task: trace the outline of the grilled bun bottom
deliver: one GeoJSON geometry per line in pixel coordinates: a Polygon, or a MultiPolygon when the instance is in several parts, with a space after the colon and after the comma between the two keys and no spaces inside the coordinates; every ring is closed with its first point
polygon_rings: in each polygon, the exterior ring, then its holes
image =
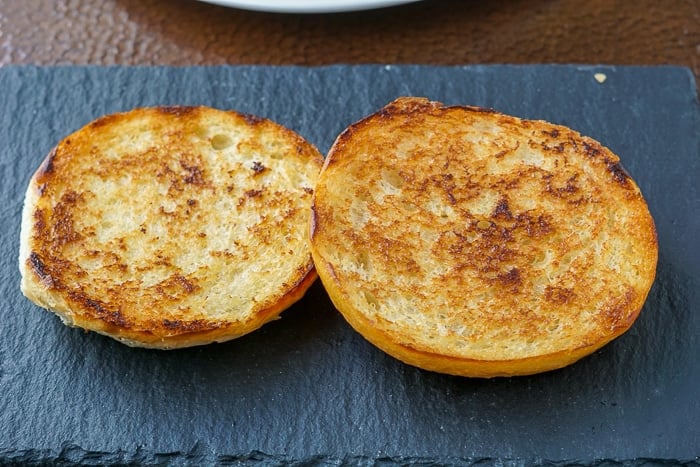
{"type": "Polygon", "coordinates": [[[273,319],[302,296],[316,278],[308,245],[308,220],[312,194],[323,160],[317,149],[290,130],[266,119],[204,107],[162,107],[137,109],[100,118],[59,142],[29,181],[23,212],[20,247],[21,290],[35,303],[56,313],[67,324],[104,334],[131,346],[168,349],[225,341],[249,333],[273,319]]]}
{"type": "Polygon", "coordinates": [[[474,107],[449,107],[420,98],[401,98],[346,129],[335,142],[327,156],[314,193],[310,234],[312,253],[318,273],[335,306],[358,332],[379,348],[403,362],[432,371],[474,377],[488,377],[532,374],[564,367],[595,351],[627,330],[639,315],[655,276],[658,244],[653,220],[637,185],[621,167],[618,157],[597,142],[567,128],[540,121],[529,121],[474,107]]]}

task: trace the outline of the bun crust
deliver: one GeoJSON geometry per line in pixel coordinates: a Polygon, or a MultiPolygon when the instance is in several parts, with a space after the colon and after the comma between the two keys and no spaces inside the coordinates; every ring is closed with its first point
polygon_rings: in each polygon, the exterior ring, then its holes
{"type": "Polygon", "coordinates": [[[485,377],[532,374],[566,366],[595,351],[627,330],[637,318],[654,279],[657,259],[657,243],[655,225],[638,187],[621,166],[618,157],[597,142],[567,128],[541,121],[530,121],[475,107],[451,107],[419,98],[401,98],[343,131],[331,148],[317,184],[312,207],[311,248],[318,273],[335,306],[358,332],[379,348],[409,364],[430,370],[464,376],[485,377]]]}
{"type": "Polygon", "coordinates": [[[302,296],[316,277],[308,245],[308,214],[313,191],[323,160],[317,149],[290,130],[263,118],[204,107],[157,107],[104,116],[62,140],[47,157],[29,182],[23,213],[19,259],[23,293],[36,304],[57,313],[66,324],[102,333],[131,346],[169,349],[225,341],[253,331],[273,319],[302,296]]]}

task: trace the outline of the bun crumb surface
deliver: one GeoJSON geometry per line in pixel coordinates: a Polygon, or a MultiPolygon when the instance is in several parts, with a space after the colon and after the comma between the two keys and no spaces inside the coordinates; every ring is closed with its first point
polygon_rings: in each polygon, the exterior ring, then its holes
{"type": "Polygon", "coordinates": [[[141,108],[99,118],[62,140],[47,157],[29,182],[23,213],[20,246],[21,291],[33,302],[56,313],[66,324],[101,333],[133,346],[168,349],[225,341],[253,331],[273,319],[302,296],[316,277],[308,245],[308,215],[313,191],[323,160],[318,150],[295,133],[265,118],[205,107],[176,107],[141,108]]]}
{"type": "Polygon", "coordinates": [[[627,330],[635,322],[654,280],[658,253],[655,225],[640,191],[615,154],[597,142],[563,126],[508,116],[491,110],[466,106],[448,106],[421,98],[404,97],[349,127],[337,138],[327,157],[314,193],[310,240],[316,269],[335,306],[358,332],[379,348],[409,364],[429,370],[463,376],[486,377],[532,374],[566,366],[597,350],[627,330]]]}

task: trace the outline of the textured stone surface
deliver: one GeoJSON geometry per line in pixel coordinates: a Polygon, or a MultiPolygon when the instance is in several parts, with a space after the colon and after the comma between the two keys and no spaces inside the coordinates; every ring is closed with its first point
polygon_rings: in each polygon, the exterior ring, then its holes
{"type": "Polygon", "coordinates": [[[0,215],[0,399],[0,461],[93,463],[310,463],[375,465],[417,462],[517,465],[523,462],[598,461],[604,465],[631,458],[630,465],[643,465],[648,459],[695,460],[700,453],[700,360],[700,251],[696,247],[700,227],[698,181],[700,174],[700,113],[692,73],[681,67],[414,67],[384,66],[307,68],[291,67],[64,67],[9,67],[0,68],[0,215]],[[267,116],[298,131],[325,152],[343,127],[400,95],[425,95],[449,104],[466,103],[569,125],[611,147],[641,186],[656,220],[660,247],[659,275],[640,318],[628,333],[593,355],[568,368],[536,376],[487,380],[465,379],[425,372],[399,363],[368,344],[343,322],[319,283],[281,319],[244,338],[225,344],[168,352],[131,349],[104,337],[64,327],[57,318],[29,303],[18,290],[17,253],[20,215],[25,183],[56,141],[99,115],[145,104],[205,104],[267,116]],[[593,74],[604,73],[608,79],[599,84],[593,74]]]}

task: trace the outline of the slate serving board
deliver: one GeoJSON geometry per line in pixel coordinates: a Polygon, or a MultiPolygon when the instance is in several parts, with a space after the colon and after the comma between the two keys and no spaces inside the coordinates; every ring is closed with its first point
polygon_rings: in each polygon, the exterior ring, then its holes
{"type": "Polygon", "coordinates": [[[643,464],[651,461],[698,463],[700,448],[700,237],[700,109],[692,73],[676,67],[518,66],[428,67],[424,66],[226,67],[181,68],[79,67],[0,67],[0,298],[0,462],[19,462],[224,464],[229,463],[365,464],[419,463],[490,464],[552,463],[643,464]],[[20,214],[26,182],[57,140],[102,114],[148,105],[200,103],[269,117],[299,132],[325,153],[341,129],[400,95],[421,95],[450,104],[472,104],[567,125],[597,139],[617,153],[646,196],[657,225],[660,253],[657,279],[640,318],[628,333],[593,355],[568,368],[535,376],[486,380],[460,378],[426,372],[402,364],[369,345],[341,319],[318,281],[304,298],[277,321],[248,336],[228,343],[168,352],[128,348],[104,337],[64,327],[57,318],[33,305],[20,294],[17,261],[20,214]],[[599,84],[593,74],[604,73],[608,79],[599,84]]]}

